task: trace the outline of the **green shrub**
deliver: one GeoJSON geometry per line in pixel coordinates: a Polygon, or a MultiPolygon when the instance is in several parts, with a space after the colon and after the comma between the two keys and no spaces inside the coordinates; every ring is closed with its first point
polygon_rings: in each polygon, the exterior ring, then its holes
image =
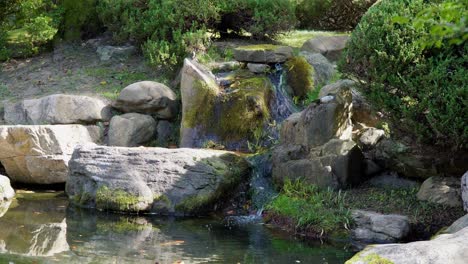
{"type": "Polygon", "coordinates": [[[296,22],[294,10],[295,10],[295,2],[290,0],[239,0],[235,1],[229,0],[213,0],[219,8],[220,15],[220,19],[215,28],[222,33],[227,33],[231,29],[234,33],[241,34],[244,32],[250,33],[255,38],[273,37],[279,33],[290,30],[295,27],[296,22]]]}
{"type": "MultiPolygon", "coordinates": [[[[401,23],[401,18],[413,18],[428,8],[434,7],[438,3],[427,3],[423,0],[401,1],[382,0],[370,8],[353,33],[345,51],[345,55],[339,65],[341,71],[357,76],[367,83],[363,90],[373,103],[389,112],[391,117],[400,124],[400,128],[414,136],[425,141],[446,146],[466,147],[468,140],[468,93],[466,86],[468,75],[466,64],[468,51],[466,41],[451,42],[451,38],[438,38],[441,45],[426,45],[428,36],[433,35],[432,29],[434,19],[415,27],[412,23],[401,23]]],[[[453,16],[461,20],[456,23],[467,23],[461,16],[453,16]]],[[[466,5],[459,12],[466,12],[466,5]]]]}
{"type": "Polygon", "coordinates": [[[145,1],[133,0],[99,0],[98,11],[100,18],[109,31],[114,34],[114,39],[119,42],[134,41],[142,46],[143,51],[151,65],[173,65],[181,62],[183,57],[192,52],[204,51],[209,38],[207,33],[214,33],[231,31],[240,34],[244,32],[251,33],[253,37],[258,38],[267,36],[271,37],[280,32],[291,29],[294,24],[294,4],[289,0],[240,0],[236,1],[220,0],[149,0],[145,1]]]}
{"type": "Polygon", "coordinates": [[[351,30],[358,24],[360,19],[371,5],[377,1],[375,0],[299,0],[296,10],[296,16],[299,22],[300,28],[330,30],[351,30]]]}
{"type": "Polygon", "coordinates": [[[63,23],[61,23],[60,33],[65,40],[78,40],[83,37],[87,37],[96,35],[99,31],[100,27],[100,23],[96,9],[97,0],[82,0],[78,1],[74,0],[60,0],[60,6],[63,10],[63,23]]]}
{"type": "Polygon", "coordinates": [[[18,1],[10,0],[6,2],[7,6],[0,11],[1,16],[0,21],[0,60],[4,60],[13,57],[27,57],[38,53],[40,48],[54,38],[57,32],[61,17],[61,9],[51,0],[30,0],[18,1]]]}

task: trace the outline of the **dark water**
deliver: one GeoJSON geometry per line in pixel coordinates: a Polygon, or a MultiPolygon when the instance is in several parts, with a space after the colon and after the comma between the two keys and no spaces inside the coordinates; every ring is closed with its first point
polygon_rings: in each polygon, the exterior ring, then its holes
{"type": "Polygon", "coordinates": [[[62,193],[30,193],[20,192],[11,204],[9,209],[0,219],[0,263],[154,263],[331,263],[342,263],[353,254],[340,245],[312,244],[299,241],[281,233],[276,232],[260,224],[232,227],[224,226],[219,219],[171,219],[152,216],[129,216],[69,208],[66,198],[62,193]]]}

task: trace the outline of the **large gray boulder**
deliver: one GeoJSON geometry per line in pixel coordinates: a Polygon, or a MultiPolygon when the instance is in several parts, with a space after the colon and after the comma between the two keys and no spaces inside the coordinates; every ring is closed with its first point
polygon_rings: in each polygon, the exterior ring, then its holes
{"type": "Polygon", "coordinates": [[[328,59],[319,53],[303,52],[299,52],[299,56],[302,56],[309,64],[313,66],[314,70],[314,82],[316,86],[328,83],[333,76],[336,72],[335,66],[328,61],[328,59]]]}
{"type": "Polygon", "coordinates": [[[319,53],[323,55],[328,59],[332,61],[337,61],[340,57],[344,48],[345,48],[346,44],[350,37],[346,35],[342,35],[340,36],[319,36],[311,39],[305,42],[301,48],[302,51],[306,51],[314,53],[319,53]]]}
{"type": "Polygon", "coordinates": [[[134,147],[144,143],[146,143],[154,139],[156,130],[157,123],[151,116],[135,113],[129,113],[119,116],[114,116],[111,120],[109,127],[108,136],[108,145],[113,146],[134,147]]]}
{"type": "Polygon", "coordinates": [[[48,125],[44,126],[0,126],[0,160],[11,180],[24,183],[44,184],[61,183],[67,181],[68,167],[68,162],[75,146],[79,144],[93,142],[93,141],[86,127],[81,125],[48,125]]]}
{"type": "Polygon", "coordinates": [[[159,119],[172,119],[176,117],[178,110],[177,96],[170,88],[163,84],[151,81],[142,81],[130,85],[124,88],[115,102],[113,103],[113,107],[125,113],[133,112],[147,114],[154,114],[159,119]]]}
{"type": "Polygon", "coordinates": [[[17,103],[9,103],[5,104],[5,120],[8,124],[15,125],[21,124],[26,125],[64,124],[90,124],[109,120],[111,115],[110,110],[107,103],[100,99],[87,96],[56,94],[36,99],[24,100],[17,103]]]}
{"type": "Polygon", "coordinates": [[[435,239],[427,241],[421,241],[404,244],[396,244],[376,245],[368,246],[345,263],[347,264],[359,264],[382,263],[409,264],[419,263],[430,264],[448,263],[453,264],[465,264],[468,257],[468,228],[465,228],[453,234],[438,235],[435,239]]]}
{"type": "Polygon", "coordinates": [[[310,184],[314,184],[325,188],[330,187],[335,189],[344,188],[350,185],[356,184],[363,180],[364,160],[363,154],[357,144],[351,140],[351,95],[349,90],[343,90],[339,93],[312,104],[302,112],[291,115],[282,125],[280,135],[280,144],[273,150],[273,179],[281,185],[285,179],[301,179],[310,184]]]}
{"type": "Polygon", "coordinates": [[[249,173],[249,166],[245,159],[231,152],[207,150],[187,149],[141,148],[106,147],[88,144],[76,148],[69,163],[70,168],[69,179],[66,186],[66,191],[72,203],[82,207],[92,207],[100,209],[127,212],[147,211],[162,214],[203,214],[214,210],[214,206],[232,193],[240,182],[246,179],[249,173]]]}
{"type": "Polygon", "coordinates": [[[461,197],[460,180],[456,178],[452,177],[431,177],[425,181],[421,186],[419,191],[417,194],[417,199],[424,201],[428,201],[452,207],[462,207],[461,197]]]}
{"type": "Polygon", "coordinates": [[[14,189],[11,186],[9,178],[3,175],[0,175],[0,203],[4,202],[3,201],[12,199],[14,197],[15,193],[14,189]]]}
{"type": "Polygon", "coordinates": [[[468,212],[468,171],[462,176],[461,185],[461,190],[462,198],[464,209],[464,210],[468,212]]]}
{"type": "Polygon", "coordinates": [[[380,119],[372,108],[372,107],[362,94],[358,90],[354,81],[347,79],[343,79],[337,81],[333,83],[328,84],[322,87],[319,93],[319,98],[329,95],[337,94],[341,89],[351,89],[353,104],[353,113],[352,117],[353,123],[361,123],[371,127],[375,127],[379,123],[380,119]]]}
{"type": "Polygon", "coordinates": [[[352,217],[356,226],[352,233],[353,239],[367,243],[388,243],[400,241],[406,237],[410,230],[409,218],[405,216],[392,214],[390,215],[386,215],[368,211],[358,210],[354,210],[352,213],[352,217]]]}
{"type": "Polygon", "coordinates": [[[261,63],[265,64],[286,62],[285,61],[293,56],[293,48],[286,46],[282,46],[267,44],[260,45],[242,46],[234,49],[234,59],[243,62],[261,63]]]}
{"type": "Polygon", "coordinates": [[[180,130],[180,147],[198,148],[206,146],[207,142],[215,142],[223,145],[230,150],[247,149],[247,142],[255,141],[255,132],[263,129],[269,124],[270,112],[269,104],[273,87],[269,79],[265,76],[255,75],[247,71],[235,72],[232,78],[236,81],[223,89],[218,84],[216,78],[207,68],[193,60],[185,59],[181,79],[182,119],[180,130]]]}

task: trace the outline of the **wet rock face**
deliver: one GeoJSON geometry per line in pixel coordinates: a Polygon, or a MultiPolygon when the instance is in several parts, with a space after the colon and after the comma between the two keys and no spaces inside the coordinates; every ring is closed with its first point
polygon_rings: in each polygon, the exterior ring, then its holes
{"type": "Polygon", "coordinates": [[[407,236],[410,230],[410,226],[408,217],[400,215],[385,215],[373,212],[360,210],[356,210],[352,212],[352,217],[355,223],[356,227],[353,231],[353,239],[367,243],[388,243],[400,241],[407,236]]]}
{"type": "Polygon", "coordinates": [[[180,147],[192,147],[196,148],[205,147],[208,142],[216,142],[232,150],[247,149],[247,141],[254,142],[256,133],[264,129],[268,124],[270,117],[269,101],[272,90],[272,85],[269,79],[264,76],[257,76],[249,72],[242,71],[236,72],[240,78],[233,77],[229,87],[222,87],[216,83],[216,78],[208,69],[194,61],[186,59],[182,71],[181,87],[182,107],[182,119],[180,131],[180,147]]]}
{"type": "Polygon", "coordinates": [[[113,146],[134,147],[144,143],[146,143],[154,139],[157,123],[151,116],[147,115],[140,114],[134,113],[130,113],[119,116],[114,116],[111,120],[109,128],[108,137],[108,145],[113,146]]]}
{"type": "Polygon", "coordinates": [[[148,211],[161,214],[192,215],[203,214],[214,210],[214,205],[223,201],[223,198],[228,197],[238,184],[248,176],[250,169],[248,163],[242,158],[231,152],[207,150],[185,149],[103,147],[95,145],[87,145],[77,147],[69,164],[70,168],[69,179],[66,186],[66,191],[72,203],[82,207],[90,207],[107,210],[129,212],[148,211]]]}
{"type": "Polygon", "coordinates": [[[468,170],[462,177],[461,184],[461,188],[462,198],[463,202],[464,210],[468,212],[468,170]]]}
{"type": "Polygon", "coordinates": [[[352,264],[383,263],[413,264],[414,263],[443,263],[464,264],[468,258],[468,245],[467,241],[468,233],[468,228],[465,228],[453,234],[446,234],[437,236],[435,239],[427,241],[421,241],[404,244],[372,245],[357,254],[345,263],[352,264]]]}
{"type": "Polygon", "coordinates": [[[293,48],[286,46],[281,46],[266,44],[261,45],[242,46],[234,49],[234,56],[235,60],[242,62],[263,63],[263,64],[276,63],[281,63],[292,57],[293,57],[293,48]]]}
{"type": "Polygon", "coordinates": [[[75,146],[79,144],[94,142],[85,126],[77,125],[47,125],[45,126],[0,126],[0,160],[11,180],[24,183],[43,184],[63,183],[67,180],[68,168],[68,162],[75,146]]]}
{"type": "Polygon", "coordinates": [[[117,109],[125,113],[133,112],[147,114],[154,114],[159,119],[172,119],[176,117],[178,110],[177,96],[170,88],[160,83],[149,81],[142,81],[130,85],[124,88],[117,99],[112,106],[117,109]]]}
{"type": "Polygon", "coordinates": [[[306,51],[315,53],[319,53],[323,55],[328,59],[332,61],[337,61],[340,57],[344,48],[345,48],[346,44],[349,39],[349,36],[342,35],[344,36],[319,36],[309,40],[305,42],[301,48],[302,51],[306,51]]]}
{"type": "Polygon", "coordinates": [[[280,184],[286,179],[303,179],[308,183],[317,185],[325,188],[330,187],[335,189],[344,188],[350,185],[356,184],[363,180],[364,171],[364,157],[356,143],[351,140],[351,95],[349,90],[344,90],[337,94],[319,102],[312,103],[306,110],[292,115],[283,123],[280,138],[280,143],[273,152],[273,179],[280,184]]]}
{"type": "Polygon", "coordinates": [[[460,181],[458,178],[444,177],[431,177],[424,182],[421,187],[417,195],[419,200],[428,201],[452,207],[458,207],[462,206],[461,198],[460,181]]]}
{"type": "Polygon", "coordinates": [[[26,125],[64,124],[89,124],[110,120],[110,108],[107,103],[99,99],[86,96],[56,94],[37,99],[25,100],[17,103],[5,105],[5,119],[8,124],[15,125],[21,124],[26,125]]]}

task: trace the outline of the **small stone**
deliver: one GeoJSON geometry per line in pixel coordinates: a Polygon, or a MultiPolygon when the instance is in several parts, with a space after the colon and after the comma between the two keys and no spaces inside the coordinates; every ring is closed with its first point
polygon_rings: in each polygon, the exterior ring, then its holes
{"type": "Polygon", "coordinates": [[[432,177],[424,181],[417,195],[417,199],[424,201],[428,201],[452,207],[457,207],[462,206],[461,195],[460,180],[456,178],[452,177],[432,177]]]}
{"type": "Polygon", "coordinates": [[[360,241],[371,243],[383,243],[396,242],[407,236],[410,230],[409,218],[405,216],[392,214],[388,215],[381,214],[369,211],[359,210],[354,210],[352,213],[352,217],[357,227],[353,232],[353,238],[360,241]]]}
{"type": "Polygon", "coordinates": [[[111,46],[105,45],[107,46],[99,46],[96,51],[97,52],[99,56],[101,61],[108,61],[112,59],[121,60],[125,60],[136,51],[135,47],[130,45],[126,46],[111,46]]]}
{"type": "Polygon", "coordinates": [[[398,176],[399,175],[395,172],[387,171],[375,176],[368,181],[368,183],[372,186],[381,188],[402,189],[410,189],[417,188],[421,185],[418,182],[403,178],[398,176]]]}
{"type": "Polygon", "coordinates": [[[269,65],[265,64],[253,63],[248,63],[247,66],[250,71],[254,73],[264,73],[268,72],[270,68],[269,65]]]}
{"type": "Polygon", "coordinates": [[[385,134],[385,131],[380,129],[373,128],[369,128],[361,135],[360,139],[360,143],[367,147],[372,147],[376,145],[379,141],[385,134]]]}

